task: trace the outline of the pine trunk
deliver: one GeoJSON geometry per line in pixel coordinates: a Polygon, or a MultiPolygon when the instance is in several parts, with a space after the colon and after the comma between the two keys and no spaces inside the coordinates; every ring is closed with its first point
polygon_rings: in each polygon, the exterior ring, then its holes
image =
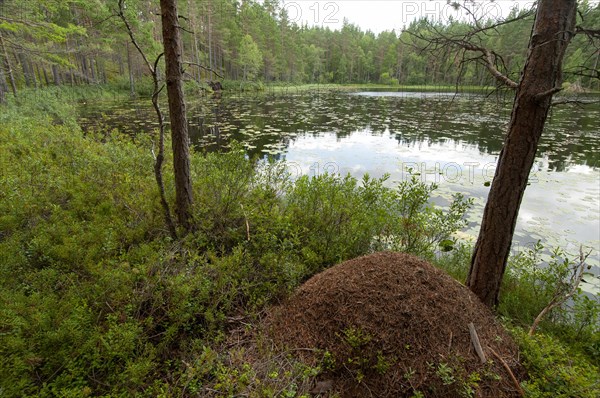
{"type": "Polygon", "coordinates": [[[182,80],[182,44],[178,21],[177,5],[175,0],[160,0],[161,10],[162,26],[166,71],[166,82],[170,116],[172,140],[174,169],[176,189],[176,203],[175,210],[179,224],[187,231],[191,228],[190,222],[192,199],[192,191],[190,171],[190,158],[188,128],[182,80]]]}
{"type": "Polygon", "coordinates": [[[127,41],[126,44],[127,60],[129,76],[130,91],[130,95],[131,99],[136,97],[135,86],[135,81],[132,66],[132,62],[130,50],[129,45],[129,41],[127,41]]]}
{"type": "Polygon", "coordinates": [[[0,67],[0,104],[4,104],[6,101],[6,93],[8,90],[8,86],[5,79],[3,67],[0,67]]]}
{"type": "Polygon", "coordinates": [[[491,307],[497,305],[501,282],[504,274],[519,210],[551,103],[552,95],[560,89],[562,78],[562,62],[565,51],[574,33],[576,10],[576,0],[540,0],[529,45],[528,55],[520,83],[517,89],[507,136],[498,163],[484,212],[481,228],[472,259],[471,266],[467,279],[467,286],[487,305],[491,307]]]}
{"type": "Polygon", "coordinates": [[[60,73],[57,65],[52,65],[52,72],[54,84],[58,87],[61,83],[60,73]]]}
{"type": "Polygon", "coordinates": [[[3,38],[0,30],[0,45],[4,60],[4,64],[8,77],[14,97],[17,97],[17,89],[15,80],[10,61],[4,42],[3,38]]]}

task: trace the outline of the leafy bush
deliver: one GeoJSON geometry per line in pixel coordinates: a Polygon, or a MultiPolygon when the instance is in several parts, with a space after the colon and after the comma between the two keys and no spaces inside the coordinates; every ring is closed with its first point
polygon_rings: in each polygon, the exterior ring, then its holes
{"type": "MultiPolygon", "coordinates": [[[[133,396],[180,395],[186,387],[183,376],[191,369],[183,362],[217,346],[238,317],[255,317],[265,306],[283,296],[313,274],[340,261],[375,250],[373,236],[398,236],[398,246],[429,256],[437,241],[459,226],[457,209],[451,217],[428,204],[430,190],[413,181],[396,189],[385,187],[386,178],[357,180],[349,176],[323,175],[291,181],[284,164],[248,159],[239,146],[224,154],[192,154],[195,204],[193,214],[196,231],[174,243],[166,231],[153,174],[153,159],[146,142],[136,143],[131,138],[105,132],[85,136],[75,124],[71,107],[65,104],[62,90],[40,96],[44,104],[37,103],[35,97],[21,99],[20,107],[9,105],[0,125],[0,266],[0,390],[4,396],[81,396],[100,395],[133,396]],[[445,226],[441,234],[435,231],[434,225],[445,226]]],[[[238,371],[223,364],[210,371],[193,377],[196,387],[238,371]]],[[[167,156],[165,167],[166,195],[171,204],[174,198],[171,157],[167,156]]],[[[279,383],[306,383],[305,377],[293,372],[294,381],[283,377],[279,383]]]]}
{"type": "MultiPolygon", "coordinates": [[[[573,266],[581,260],[572,260],[562,249],[556,248],[551,251],[546,261],[542,261],[543,245],[538,241],[535,246],[519,253],[510,259],[502,287],[500,304],[498,309],[499,313],[511,319],[513,323],[521,325],[530,325],[536,317],[558,292],[562,292],[569,288],[568,282],[573,266]]],[[[579,289],[572,299],[550,311],[540,326],[548,330],[553,330],[555,334],[567,335],[564,340],[572,344],[580,343],[582,349],[592,353],[598,349],[598,333],[600,326],[600,297],[591,298],[579,289]]]]}
{"type": "Polygon", "coordinates": [[[387,72],[385,72],[380,75],[380,79],[379,79],[381,84],[388,85],[396,86],[399,85],[399,80],[396,78],[391,77],[389,73],[387,72]]]}
{"type": "Polygon", "coordinates": [[[466,212],[472,205],[472,199],[466,199],[460,194],[455,194],[449,208],[445,210],[430,203],[431,194],[438,188],[436,184],[428,185],[413,175],[410,180],[404,181],[398,184],[397,189],[390,191],[383,208],[388,209],[386,216],[394,222],[390,227],[387,235],[378,235],[373,243],[376,250],[386,249],[411,253],[425,258],[432,259],[437,246],[442,244],[447,247],[452,247],[454,242],[449,239],[453,233],[467,225],[464,216],[466,212]]]}
{"type": "Polygon", "coordinates": [[[520,346],[523,363],[528,370],[529,378],[526,382],[522,383],[528,397],[561,397],[594,398],[600,396],[600,370],[581,355],[567,348],[556,339],[548,335],[539,333],[533,336],[528,336],[522,329],[514,329],[513,334],[520,346]]]}
{"type": "Polygon", "coordinates": [[[388,221],[385,217],[385,209],[380,207],[384,198],[389,192],[383,185],[384,179],[372,179],[365,175],[360,186],[355,177],[323,174],[314,177],[302,176],[288,189],[284,202],[285,210],[305,263],[312,274],[336,263],[369,252],[371,238],[385,229],[388,221]]]}

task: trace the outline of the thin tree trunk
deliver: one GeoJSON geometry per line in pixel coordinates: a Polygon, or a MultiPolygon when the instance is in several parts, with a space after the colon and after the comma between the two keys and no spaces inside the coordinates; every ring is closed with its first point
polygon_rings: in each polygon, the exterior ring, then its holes
{"type": "Polygon", "coordinates": [[[4,63],[11,87],[14,97],[17,97],[17,89],[15,80],[10,61],[4,42],[1,32],[0,33],[0,45],[2,52],[4,60],[4,63]]]}
{"type": "Polygon", "coordinates": [[[35,74],[37,77],[38,82],[41,87],[43,86],[43,74],[41,69],[40,68],[39,64],[35,63],[37,64],[34,64],[35,68],[35,74]]]}
{"type": "Polygon", "coordinates": [[[3,68],[0,67],[0,104],[4,104],[6,101],[6,92],[8,91],[8,87],[6,81],[3,68]]]}
{"type": "Polygon", "coordinates": [[[127,58],[127,62],[129,74],[130,92],[130,96],[132,99],[136,97],[135,86],[135,81],[132,68],[132,61],[129,47],[129,43],[127,40],[126,44],[127,58]]]}
{"type": "Polygon", "coordinates": [[[38,87],[38,80],[36,77],[36,73],[32,62],[30,60],[28,63],[28,68],[31,79],[33,83],[34,88],[37,89],[38,87]]]}
{"type": "Polygon", "coordinates": [[[212,81],[214,77],[213,76],[213,71],[215,66],[213,62],[214,60],[213,52],[212,37],[212,29],[211,16],[212,12],[211,7],[211,1],[209,0],[208,3],[208,38],[209,60],[209,65],[210,69],[209,80],[212,81]]]}
{"type": "Polygon", "coordinates": [[[61,84],[60,74],[57,65],[52,65],[52,71],[54,84],[57,86],[61,84]]]}
{"type": "Polygon", "coordinates": [[[565,50],[574,33],[576,10],[576,0],[540,0],[530,40],[527,61],[524,67],[522,78],[517,89],[507,135],[498,163],[484,212],[482,223],[467,279],[467,286],[487,305],[491,307],[497,305],[501,282],[504,274],[519,210],[540,139],[551,103],[553,94],[560,90],[562,78],[562,62],[565,50]]]}
{"type": "Polygon", "coordinates": [[[42,68],[44,79],[46,86],[49,86],[50,84],[50,82],[46,68],[42,68]]]}
{"type": "Polygon", "coordinates": [[[26,86],[29,87],[32,85],[31,79],[29,73],[27,62],[27,61],[24,54],[19,52],[18,57],[19,62],[21,65],[21,67],[25,81],[26,86]]]}
{"type": "MultiPolygon", "coordinates": [[[[188,0],[188,9],[191,15],[191,22],[193,34],[193,58],[195,63],[201,64],[200,54],[199,50],[198,33],[197,35],[198,26],[196,18],[197,13],[195,9],[196,8],[192,8],[192,4],[190,0],[188,0]]],[[[201,68],[195,68],[195,79],[199,84],[201,81],[201,76],[202,72],[201,68]]]]}
{"type": "Polygon", "coordinates": [[[176,192],[176,203],[175,210],[179,224],[187,231],[191,229],[192,186],[191,186],[189,140],[186,110],[182,80],[182,72],[183,68],[181,35],[179,27],[176,0],[160,0],[164,49],[166,69],[166,82],[170,115],[176,192]]]}
{"type": "MultiPolygon", "coordinates": [[[[124,75],[125,71],[124,67],[123,58],[121,53],[117,54],[117,61],[119,68],[119,75],[124,75]]],[[[127,44],[128,46],[128,42],[126,42],[127,44]]]]}
{"type": "Polygon", "coordinates": [[[83,53],[80,57],[81,74],[84,79],[88,84],[90,80],[88,66],[87,58],[83,53]]]}
{"type": "MultiPolygon", "coordinates": [[[[155,157],[155,162],[154,167],[155,177],[159,190],[161,204],[163,208],[165,220],[172,240],[177,240],[177,232],[171,214],[170,207],[167,201],[162,173],[162,168],[164,161],[164,136],[165,126],[164,119],[159,102],[159,96],[162,89],[159,85],[159,81],[157,72],[158,64],[163,54],[158,55],[153,65],[151,64],[143,51],[136,41],[132,30],[123,12],[124,8],[124,0],[118,0],[119,11],[119,15],[125,26],[132,42],[139,53],[151,74],[153,79],[153,88],[152,101],[153,107],[156,113],[159,124],[159,144],[158,153],[155,157]]],[[[131,74],[131,63],[129,63],[130,72],[131,74]]],[[[129,51],[128,52],[128,60],[130,60],[129,51]]]]}
{"type": "Polygon", "coordinates": [[[107,79],[106,68],[106,64],[103,59],[102,61],[98,63],[98,67],[101,75],[102,82],[103,84],[107,84],[108,83],[107,79]]]}
{"type": "Polygon", "coordinates": [[[91,57],[89,60],[89,66],[91,82],[94,83],[96,83],[97,75],[95,68],[94,61],[94,57],[91,57]]]}

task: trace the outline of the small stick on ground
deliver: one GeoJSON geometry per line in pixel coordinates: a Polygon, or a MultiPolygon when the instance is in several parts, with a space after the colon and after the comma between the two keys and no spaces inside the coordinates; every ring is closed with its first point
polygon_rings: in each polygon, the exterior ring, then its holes
{"type": "Polygon", "coordinates": [[[468,326],[472,342],[476,352],[478,355],[482,364],[486,364],[486,358],[479,340],[474,324],[471,322],[468,326]]]}
{"type": "Polygon", "coordinates": [[[516,388],[521,397],[525,397],[525,394],[514,374],[506,362],[491,348],[490,349],[491,353],[499,360],[508,373],[516,388]]]}

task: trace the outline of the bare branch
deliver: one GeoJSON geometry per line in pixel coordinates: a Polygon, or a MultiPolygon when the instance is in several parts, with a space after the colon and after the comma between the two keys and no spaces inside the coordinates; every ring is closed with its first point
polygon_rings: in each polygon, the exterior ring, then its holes
{"type": "Polygon", "coordinates": [[[498,355],[491,347],[489,348],[493,355],[497,358],[508,373],[519,394],[520,397],[525,397],[525,393],[522,388],[520,384],[512,371],[504,359],[498,355]]]}
{"type": "Polygon", "coordinates": [[[198,67],[202,69],[213,73],[219,77],[219,78],[223,78],[223,76],[216,71],[209,67],[193,62],[183,61],[184,64],[198,67]]]}
{"type": "Polygon", "coordinates": [[[118,5],[119,6],[118,15],[123,22],[127,30],[129,36],[136,49],[142,57],[153,78],[153,85],[152,102],[157,118],[159,125],[159,134],[158,153],[154,154],[154,141],[152,148],[152,154],[154,158],[154,171],[164,215],[167,226],[172,239],[177,240],[177,232],[171,214],[165,191],[162,170],[164,159],[164,141],[165,127],[163,114],[159,104],[159,95],[165,85],[160,85],[157,71],[158,69],[158,64],[164,53],[158,55],[153,64],[151,64],[146,55],[135,38],[132,28],[124,14],[124,0],[119,0],[118,5]]]}
{"type": "MultiPolygon", "coordinates": [[[[475,59],[488,69],[494,78],[502,84],[512,89],[516,89],[518,84],[500,71],[496,65],[499,60],[503,66],[503,59],[493,51],[474,42],[477,34],[493,30],[501,26],[529,17],[533,11],[529,11],[511,19],[504,20],[488,26],[481,26],[477,21],[475,29],[460,35],[448,35],[438,29],[433,25],[429,24],[429,28],[434,32],[434,37],[428,37],[410,30],[405,31],[412,36],[427,43],[420,48],[421,52],[428,51],[434,52],[446,47],[454,47],[480,54],[475,59]]],[[[414,48],[419,48],[416,44],[406,43],[414,48]]]]}
{"type": "Polygon", "coordinates": [[[535,95],[535,100],[539,102],[550,96],[551,96],[556,93],[561,91],[563,89],[560,87],[554,87],[550,89],[543,92],[539,93],[535,95]]]}
{"type": "Polygon", "coordinates": [[[592,105],[596,105],[600,104],[600,100],[593,101],[589,100],[569,99],[562,99],[564,100],[553,101],[551,105],[551,106],[566,105],[574,105],[581,106],[592,105]]]}
{"type": "Polygon", "coordinates": [[[575,34],[583,34],[587,36],[592,39],[600,39],[600,29],[588,29],[581,26],[577,26],[575,30],[575,34]]]}
{"type": "Polygon", "coordinates": [[[566,290],[558,288],[549,303],[546,305],[535,319],[528,333],[531,337],[535,332],[539,323],[547,313],[558,306],[562,305],[568,300],[577,292],[585,271],[586,269],[585,261],[591,253],[591,249],[587,254],[584,254],[582,245],[580,248],[580,253],[579,258],[580,262],[572,268],[570,278],[565,286],[569,289],[566,290]]]}
{"type": "Polygon", "coordinates": [[[121,19],[125,25],[128,34],[133,44],[136,48],[139,53],[142,57],[146,65],[152,74],[155,74],[155,70],[136,40],[132,28],[124,14],[124,0],[119,0],[118,5],[119,9],[117,14],[121,19]]]}

